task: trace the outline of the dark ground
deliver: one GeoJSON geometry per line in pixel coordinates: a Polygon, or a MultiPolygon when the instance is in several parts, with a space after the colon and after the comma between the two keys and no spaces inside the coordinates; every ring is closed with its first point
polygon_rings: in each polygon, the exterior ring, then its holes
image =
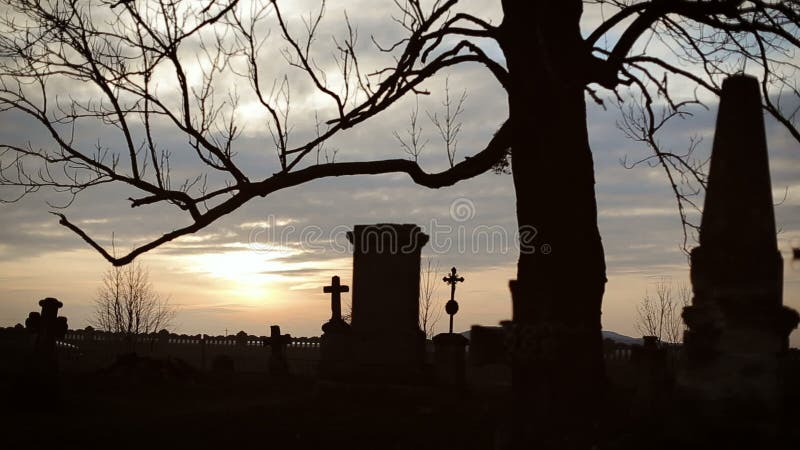
{"type": "MultiPolygon", "coordinates": [[[[14,398],[13,403],[4,405],[3,441],[16,444],[7,448],[146,448],[222,448],[251,447],[277,449],[487,449],[493,447],[494,425],[501,400],[497,395],[448,395],[429,387],[398,387],[384,391],[368,386],[323,385],[304,378],[269,379],[262,375],[235,373],[223,378],[205,374],[194,380],[142,381],[100,374],[78,376],[62,375],[60,400],[53,403],[21,393],[25,389],[11,388],[17,392],[4,392],[4,399],[14,398]]],[[[4,391],[17,383],[4,384],[4,391]]]]}
{"type": "MultiPolygon", "coordinates": [[[[322,382],[303,377],[271,378],[262,373],[199,372],[179,362],[147,361],[90,373],[61,373],[58,383],[0,371],[0,395],[4,419],[0,421],[0,448],[61,449],[83,448],[136,449],[162,448],[181,449],[233,449],[237,448],[378,450],[385,449],[456,449],[461,450],[502,448],[507,441],[507,413],[510,396],[507,390],[496,388],[473,389],[459,394],[434,386],[384,386],[322,382]],[[58,395],[47,388],[58,384],[58,395]]],[[[691,403],[665,400],[682,406],[655,409],[648,420],[636,413],[636,390],[608,384],[601,414],[600,449],[777,448],[793,449],[800,440],[800,413],[791,406],[783,444],[764,446],[726,431],[724,442],[719,441],[720,432],[713,432],[711,439],[695,439],[710,430],[692,420],[692,428],[679,431],[681,419],[693,412],[691,403]]],[[[789,405],[796,405],[796,394],[789,405]]]]}

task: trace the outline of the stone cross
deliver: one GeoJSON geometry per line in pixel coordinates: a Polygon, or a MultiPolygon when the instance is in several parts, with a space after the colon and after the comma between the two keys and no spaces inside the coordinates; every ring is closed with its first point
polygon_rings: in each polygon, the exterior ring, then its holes
{"type": "Polygon", "coordinates": [[[342,320],[341,307],[341,293],[345,292],[349,292],[349,286],[340,284],[340,278],[337,276],[333,276],[330,286],[323,286],[323,293],[331,293],[331,307],[332,313],[331,322],[342,320]]]}
{"type": "Polygon", "coordinates": [[[262,339],[263,345],[271,347],[269,362],[269,371],[271,375],[284,375],[288,373],[288,364],[285,351],[286,347],[291,340],[291,336],[288,334],[282,335],[280,331],[280,326],[276,325],[272,325],[270,328],[270,337],[262,339]]]}
{"type": "Polygon", "coordinates": [[[457,268],[452,266],[450,274],[451,275],[443,277],[443,281],[451,286],[451,299],[445,304],[445,310],[450,317],[449,326],[449,333],[453,334],[453,317],[458,311],[459,307],[454,297],[457,282],[463,282],[465,278],[457,276],[457,268]]]}

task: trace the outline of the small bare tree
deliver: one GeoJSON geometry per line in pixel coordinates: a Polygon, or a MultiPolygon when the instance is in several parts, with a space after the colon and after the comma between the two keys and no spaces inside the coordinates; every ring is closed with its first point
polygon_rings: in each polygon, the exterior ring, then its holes
{"type": "Polygon", "coordinates": [[[418,125],[418,120],[419,104],[418,99],[416,99],[415,106],[412,110],[409,117],[410,126],[406,131],[407,137],[405,138],[395,131],[393,134],[400,144],[403,151],[411,156],[414,162],[419,162],[419,157],[428,142],[427,140],[423,141],[422,138],[422,127],[418,125]]]}
{"type": "Polygon", "coordinates": [[[428,116],[437,128],[444,143],[449,163],[451,168],[455,166],[455,156],[457,149],[458,142],[457,137],[463,125],[457,118],[464,112],[463,106],[467,96],[466,91],[463,91],[456,101],[450,97],[449,78],[445,79],[445,98],[442,104],[444,117],[440,118],[436,113],[432,114],[428,112],[428,116]]]}
{"type": "Polygon", "coordinates": [[[442,308],[440,302],[436,299],[435,295],[438,290],[439,285],[438,281],[439,265],[433,258],[427,257],[421,267],[420,276],[420,297],[419,320],[420,326],[428,339],[432,338],[434,334],[436,325],[442,314],[442,308]]]}
{"type": "Polygon", "coordinates": [[[636,326],[637,330],[644,335],[655,336],[661,341],[672,343],[678,343],[682,341],[683,332],[685,328],[681,315],[683,307],[688,306],[691,299],[691,291],[684,283],[676,287],[669,281],[663,279],[656,284],[654,297],[648,291],[637,307],[638,316],[636,326]]]}
{"type": "Polygon", "coordinates": [[[170,326],[176,311],[167,298],[160,295],[155,291],[149,279],[148,270],[139,262],[135,262],[126,266],[109,268],[103,275],[103,285],[99,288],[95,302],[94,315],[90,321],[92,325],[99,329],[129,336],[142,333],[151,333],[170,326]]]}

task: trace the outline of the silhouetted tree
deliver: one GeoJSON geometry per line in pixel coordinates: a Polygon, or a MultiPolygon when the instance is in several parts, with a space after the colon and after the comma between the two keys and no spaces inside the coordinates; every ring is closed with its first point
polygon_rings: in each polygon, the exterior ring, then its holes
{"type": "Polygon", "coordinates": [[[636,329],[643,335],[654,336],[661,341],[672,343],[678,343],[682,342],[685,325],[681,316],[683,308],[690,305],[691,299],[691,291],[684,283],[676,287],[673,283],[667,280],[661,280],[655,284],[654,294],[646,293],[637,307],[636,329]]]}
{"type": "Polygon", "coordinates": [[[420,268],[420,296],[419,319],[420,327],[423,331],[427,339],[431,339],[434,335],[436,325],[440,319],[444,308],[442,304],[436,297],[436,293],[441,283],[439,273],[439,264],[430,257],[426,257],[420,268]]]}
{"type": "Polygon", "coordinates": [[[117,258],[60,212],[59,223],[73,231],[115,265],[125,265],[142,253],[208,226],[252,199],[323,177],[402,172],[421,185],[437,189],[477,175],[503,162],[510,149],[521,248],[514,294],[514,442],[536,441],[539,448],[586,448],[593,442],[603,376],[600,312],[606,278],[603,248],[598,230],[593,165],[586,121],[586,98],[604,104],[603,93],[622,100],[627,131],[654,151],[651,160],[662,166],[674,191],[681,217],[705,179],[695,164],[659,146],[656,135],[668,119],[684,116],[695,98],[680,98],[675,81],[681,80],[716,95],[725,75],[746,70],[762,78],[764,108],[797,138],[795,52],[799,46],[800,7],[796,1],[734,0],[654,0],[650,1],[502,0],[503,20],[497,25],[456,9],[457,0],[442,0],[423,5],[420,0],[395,1],[400,10],[396,20],[407,32],[398,42],[380,47],[395,63],[369,74],[356,57],[358,31],[344,18],[345,33],[332,44],[341,76],[335,78],[319,68],[312,51],[324,8],[306,17],[303,38],[295,34],[277,1],[197,0],[121,1],[6,0],[0,29],[0,108],[28,115],[52,140],[52,148],[4,144],[2,184],[21,187],[23,194],[46,186],[75,193],[106,183],[126,184],[142,194],[129,200],[132,207],[166,204],[191,220],[117,258]],[[509,116],[479,152],[439,173],[426,173],[415,161],[404,159],[320,163],[328,139],[379,114],[401,98],[421,91],[421,84],[446,68],[466,63],[479,63],[508,94],[509,116]],[[305,81],[332,105],[333,115],[323,118],[313,137],[294,146],[289,141],[290,79],[265,80],[266,63],[258,55],[269,27],[270,20],[283,38],[285,62],[305,75],[305,81]],[[237,155],[236,107],[243,90],[262,107],[278,162],[278,171],[244,166],[237,155]],[[184,136],[202,168],[184,181],[172,182],[169,150],[159,143],[155,121],[169,133],[184,136]],[[105,124],[121,138],[122,148],[75,137],[88,124],[105,124]],[[603,12],[581,30],[584,3],[603,12]],[[63,80],[81,81],[81,91],[62,96],[63,80]],[[501,51],[487,51],[486,40],[494,41],[501,51]]]}
{"type": "Polygon", "coordinates": [[[98,290],[95,300],[94,314],[89,321],[98,329],[130,336],[140,334],[152,333],[170,326],[174,318],[176,310],[169,302],[167,298],[160,295],[155,291],[149,277],[148,270],[138,261],[121,267],[111,267],[103,275],[103,284],[98,290]]]}

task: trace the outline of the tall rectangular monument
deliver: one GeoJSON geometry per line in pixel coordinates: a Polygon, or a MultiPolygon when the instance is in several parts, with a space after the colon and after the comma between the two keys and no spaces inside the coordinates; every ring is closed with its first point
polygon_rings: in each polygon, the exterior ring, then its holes
{"type": "Polygon", "coordinates": [[[429,239],[418,226],[411,224],[376,224],[372,225],[356,225],[348,237],[353,246],[352,309],[352,353],[354,368],[357,372],[382,379],[395,379],[405,381],[421,372],[425,353],[425,336],[419,325],[419,290],[421,249],[429,239]]]}

